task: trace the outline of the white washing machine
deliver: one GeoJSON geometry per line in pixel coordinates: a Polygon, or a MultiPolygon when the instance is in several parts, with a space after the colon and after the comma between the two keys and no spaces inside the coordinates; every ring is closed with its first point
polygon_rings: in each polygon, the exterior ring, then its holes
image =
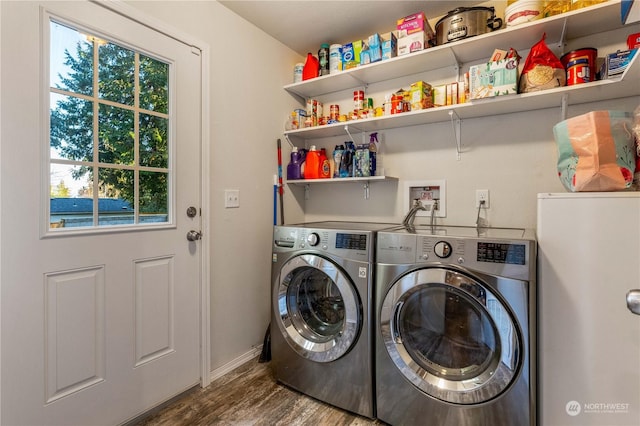
{"type": "Polygon", "coordinates": [[[411,232],[406,230],[378,232],[377,241],[377,262],[375,294],[375,341],[377,418],[392,425],[485,426],[528,426],[536,424],[535,390],[535,334],[536,292],[535,287],[536,243],[532,232],[519,229],[480,229],[469,227],[437,227],[423,226],[411,232]]]}
{"type": "Polygon", "coordinates": [[[317,222],[299,225],[274,227],[272,286],[271,349],[273,370],[278,381],[314,398],[366,417],[374,418],[373,371],[372,352],[373,348],[371,311],[376,231],[398,225],[340,222],[317,222]]]}

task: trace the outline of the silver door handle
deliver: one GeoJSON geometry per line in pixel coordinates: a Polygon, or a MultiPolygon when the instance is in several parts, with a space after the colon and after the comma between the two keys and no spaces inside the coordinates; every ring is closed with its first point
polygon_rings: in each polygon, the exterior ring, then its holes
{"type": "Polygon", "coordinates": [[[188,241],[196,241],[201,239],[202,235],[202,233],[198,231],[193,230],[189,230],[191,231],[188,231],[186,237],[188,241]]]}
{"type": "Polygon", "coordinates": [[[630,290],[627,294],[626,298],[627,304],[628,309],[633,313],[640,316],[640,289],[633,289],[635,290],[630,290]]]}

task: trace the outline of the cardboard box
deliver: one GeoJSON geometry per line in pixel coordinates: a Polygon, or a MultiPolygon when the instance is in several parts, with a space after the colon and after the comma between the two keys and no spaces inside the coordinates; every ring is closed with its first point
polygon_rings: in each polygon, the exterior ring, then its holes
{"type": "Polygon", "coordinates": [[[428,21],[424,12],[419,12],[397,20],[398,39],[411,34],[423,31],[428,34],[428,40],[435,38],[435,34],[428,21]]]}
{"type": "Polygon", "coordinates": [[[360,64],[363,65],[380,61],[382,60],[382,40],[379,34],[376,33],[368,37],[367,48],[361,51],[360,64]]]}
{"type": "Polygon", "coordinates": [[[618,52],[606,55],[601,71],[601,79],[604,79],[618,77],[622,75],[632,61],[638,49],[629,49],[631,50],[619,51],[618,52]]]}
{"type": "Polygon", "coordinates": [[[432,89],[433,95],[433,102],[434,106],[443,106],[447,105],[446,102],[446,91],[447,85],[443,84],[443,85],[434,86],[432,89]]]}
{"type": "Polygon", "coordinates": [[[498,61],[494,61],[479,65],[471,66],[469,72],[469,91],[471,100],[510,94],[516,94],[518,91],[518,62],[517,58],[511,58],[498,61]]]}
{"type": "Polygon", "coordinates": [[[433,107],[432,92],[432,87],[427,83],[423,81],[419,81],[411,84],[409,92],[409,99],[411,107],[411,110],[416,110],[425,109],[433,107]]]}
{"type": "Polygon", "coordinates": [[[397,42],[397,55],[400,56],[411,53],[419,51],[428,48],[428,40],[425,31],[421,31],[404,37],[399,38],[397,42]]]}
{"type": "Polygon", "coordinates": [[[384,60],[392,58],[397,56],[397,40],[396,36],[393,32],[389,32],[381,35],[382,43],[381,42],[382,59],[384,60]]]}
{"type": "Polygon", "coordinates": [[[621,7],[621,19],[622,23],[626,25],[632,23],[636,22],[640,22],[640,0],[626,0],[621,2],[620,9],[621,7]]]}
{"type": "Polygon", "coordinates": [[[344,70],[357,67],[360,63],[361,55],[362,50],[366,50],[367,48],[366,44],[363,40],[358,40],[353,42],[343,45],[342,50],[342,69],[344,70]]]}

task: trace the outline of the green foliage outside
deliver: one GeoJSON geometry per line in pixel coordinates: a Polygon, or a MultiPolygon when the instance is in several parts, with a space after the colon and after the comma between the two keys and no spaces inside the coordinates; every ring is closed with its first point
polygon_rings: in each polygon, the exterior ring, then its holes
{"type": "MultiPolygon", "coordinates": [[[[71,70],[65,75],[59,75],[61,83],[56,88],[78,94],[93,96],[94,87],[93,50],[98,47],[98,95],[101,100],[110,101],[109,105],[100,101],[98,107],[98,160],[101,164],[98,174],[100,197],[123,198],[134,206],[135,195],[134,174],[132,169],[114,168],[110,165],[134,166],[136,160],[135,143],[135,116],[133,110],[125,107],[135,106],[135,52],[111,43],[95,42],[78,42],[74,53],[65,50],[65,63],[71,70]]],[[[63,96],[51,110],[50,145],[65,159],[77,161],[93,161],[94,154],[93,135],[94,106],[92,101],[73,96],[63,96]]],[[[138,161],[140,166],[156,168],[168,168],[168,122],[166,118],[141,112],[138,117],[139,131],[139,146],[138,161]]],[[[140,108],[161,113],[168,113],[168,65],[140,54],[139,76],[140,89],[139,104],[140,108]]],[[[144,213],[166,213],[168,206],[168,174],[164,171],[151,171],[139,172],[139,212],[144,213]]],[[[93,167],[82,166],[75,169],[73,179],[87,176],[90,183],[96,178],[93,167]]]]}

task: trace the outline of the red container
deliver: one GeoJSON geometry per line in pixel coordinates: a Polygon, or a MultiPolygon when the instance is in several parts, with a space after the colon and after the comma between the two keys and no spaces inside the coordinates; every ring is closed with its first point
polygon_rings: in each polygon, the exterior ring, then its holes
{"type": "Polygon", "coordinates": [[[631,49],[640,48],[640,33],[636,33],[629,35],[627,39],[627,45],[629,49],[631,49]]]}
{"type": "Polygon", "coordinates": [[[572,51],[562,56],[561,61],[567,73],[567,85],[577,84],[586,82],[595,81],[597,68],[597,49],[593,48],[584,48],[572,51]],[[577,62],[580,60],[587,60],[588,72],[583,70],[584,64],[583,62],[577,62]],[[579,72],[583,77],[571,79],[570,81],[570,76],[574,77],[578,75],[579,72]],[[579,69],[574,69],[574,67],[579,67],[579,69]]]}

